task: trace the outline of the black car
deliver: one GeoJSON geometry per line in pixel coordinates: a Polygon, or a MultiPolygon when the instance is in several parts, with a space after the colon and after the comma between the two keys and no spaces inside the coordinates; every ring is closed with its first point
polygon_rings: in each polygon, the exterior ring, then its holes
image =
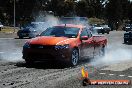
{"type": "Polygon", "coordinates": [[[22,29],[17,32],[17,34],[19,37],[20,38],[28,37],[31,38],[35,37],[37,35],[36,26],[35,24],[31,24],[27,26],[22,28],[22,29]]]}
{"type": "Polygon", "coordinates": [[[127,31],[132,31],[132,24],[126,24],[123,28],[124,31],[129,32],[127,31]]]}
{"type": "Polygon", "coordinates": [[[100,25],[103,27],[104,33],[110,34],[109,33],[111,30],[111,28],[107,25],[100,25]]]}
{"type": "Polygon", "coordinates": [[[130,32],[128,32],[124,33],[124,43],[132,43],[132,31],[130,32]]]}

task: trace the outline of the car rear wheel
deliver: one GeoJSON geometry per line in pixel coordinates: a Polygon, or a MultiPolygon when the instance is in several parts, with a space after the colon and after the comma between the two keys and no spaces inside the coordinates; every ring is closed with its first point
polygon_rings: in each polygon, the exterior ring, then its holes
{"type": "Polygon", "coordinates": [[[77,49],[73,49],[72,52],[70,62],[71,67],[72,66],[76,66],[78,63],[79,57],[79,53],[77,49]]]}
{"type": "Polygon", "coordinates": [[[109,34],[109,32],[106,33],[109,34]]]}

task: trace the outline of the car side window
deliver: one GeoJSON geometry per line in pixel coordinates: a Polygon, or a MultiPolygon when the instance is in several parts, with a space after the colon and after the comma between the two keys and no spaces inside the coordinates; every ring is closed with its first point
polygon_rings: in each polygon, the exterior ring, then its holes
{"type": "Polygon", "coordinates": [[[88,36],[87,30],[85,29],[83,29],[80,36],[88,36]]]}

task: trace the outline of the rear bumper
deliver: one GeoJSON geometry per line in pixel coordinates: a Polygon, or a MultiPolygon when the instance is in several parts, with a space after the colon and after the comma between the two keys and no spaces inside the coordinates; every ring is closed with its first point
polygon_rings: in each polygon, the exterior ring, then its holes
{"type": "Polygon", "coordinates": [[[71,51],[73,50],[69,49],[58,50],[52,49],[23,49],[23,59],[27,60],[36,61],[55,61],[53,60],[62,61],[69,61],[71,56],[71,51]]]}
{"type": "Polygon", "coordinates": [[[110,32],[110,30],[102,29],[98,29],[98,31],[97,29],[98,33],[106,33],[110,32]]]}
{"type": "Polygon", "coordinates": [[[125,38],[124,36],[124,41],[132,42],[132,38],[125,38]]]}

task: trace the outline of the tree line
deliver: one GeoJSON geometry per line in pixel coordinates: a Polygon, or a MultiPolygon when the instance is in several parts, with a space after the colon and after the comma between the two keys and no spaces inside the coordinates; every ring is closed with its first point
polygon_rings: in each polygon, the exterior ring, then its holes
{"type": "Polygon", "coordinates": [[[14,9],[14,1],[15,1],[16,8],[16,25],[22,24],[26,22],[30,22],[34,20],[36,16],[37,16],[41,13],[45,14],[47,12],[52,12],[53,14],[54,15],[59,17],[66,16],[78,16],[92,18],[96,17],[97,18],[106,20],[110,26],[114,29],[119,26],[116,25],[120,25],[125,21],[131,21],[132,19],[132,4],[130,0],[5,0],[0,0],[0,20],[3,24],[8,25],[13,25],[14,9]]]}

